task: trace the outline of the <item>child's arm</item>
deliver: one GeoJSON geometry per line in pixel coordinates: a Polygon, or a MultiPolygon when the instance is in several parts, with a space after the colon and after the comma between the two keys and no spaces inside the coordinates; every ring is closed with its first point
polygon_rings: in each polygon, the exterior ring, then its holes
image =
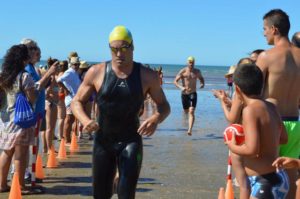
{"type": "Polygon", "coordinates": [[[292,168],[300,168],[300,160],[287,157],[281,157],[277,158],[273,163],[272,166],[277,167],[282,168],[282,167],[287,169],[292,168]]]}
{"type": "Polygon", "coordinates": [[[228,97],[225,92],[226,91],[220,90],[221,91],[213,90],[214,95],[220,100],[224,113],[225,117],[228,121],[230,123],[235,123],[239,122],[240,117],[242,108],[242,103],[235,93],[234,92],[233,97],[230,105],[228,102],[230,101],[228,97]]]}
{"type": "Polygon", "coordinates": [[[260,134],[259,129],[257,117],[254,109],[250,107],[246,107],[243,111],[243,126],[245,137],[245,142],[244,144],[239,146],[235,144],[235,139],[230,140],[232,141],[227,142],[229,149],[234,153],[244,156],[257,156],[259,153],[260,139],[259,132],[260,134]]]}
{"type": "Polygon", "coordinates": [[[224,90],[218,90],[212,89],[212,91],[213,95],[221,101],[224,101],[227,106],[227,107],[229,110],[232,104],[232,101],[231,100],[228,96],[224,90]]]}
{"type": "Polygon", "coordinates": [[[231,123],[235,123],[239,122],[240,119],[243,106],[241,101],[235,93],[233,95],[231,109],[230,107],[230,111],[224,107],[226,107],[224,100],[221,101],[225,116],[227,120],[231,123]]]}

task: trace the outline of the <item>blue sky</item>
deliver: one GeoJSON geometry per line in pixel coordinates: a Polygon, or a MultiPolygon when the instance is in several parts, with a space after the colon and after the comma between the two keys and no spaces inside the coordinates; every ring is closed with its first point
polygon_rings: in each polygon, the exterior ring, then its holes
{"type": "Polygon", "coordinates": [[[263,22],[262,17],[269,9],[280,8],[287,12],[290,17],[291,24],[290,37],[295,32],[300,30],[300,0],[212,0],[208,1],[196,0],[150,0],[146,1],[138,0],[28,0],[10,0],[1,2],[0,19],[0,57],[2,58],[7,50],[11,45],[19,43],[22,38],[31,38],[37,41],[42,50],[42,60],[50,56],[60,59],[65,59],[70,51],[76,50],[82,59],[92,61],[102,61],[110,59],[110,52],[108,46],[108,35],[114,26],[122,24],[129,28],[133,34],[135,47],[134,60],[145,63],[172,64],[185,64],[186,58],[191,55],[196,57],[196,65],[230,65],[236,63],[240,57],[244,57],[253,50],[259,48],[267,49],[271,47],[266,44],[262,27],[263,22]]]}

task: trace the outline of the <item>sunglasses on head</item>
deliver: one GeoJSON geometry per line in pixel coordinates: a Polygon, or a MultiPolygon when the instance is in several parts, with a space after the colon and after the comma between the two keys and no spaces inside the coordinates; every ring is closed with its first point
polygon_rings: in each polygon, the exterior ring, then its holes
{"type": "Polygon", "coordinates": [[[112,52],[117,53],[118,51],[122,52],[126,52],[130,47],[131,49],[132,43],[128,44],[130,45],[125,45],[119,48],[116,48],[109,45],[109,49],[110,48],[112,52]]]}

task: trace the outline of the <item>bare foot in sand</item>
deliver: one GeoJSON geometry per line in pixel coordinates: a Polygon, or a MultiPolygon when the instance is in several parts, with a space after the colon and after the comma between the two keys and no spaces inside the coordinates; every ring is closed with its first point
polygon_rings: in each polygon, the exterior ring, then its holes
{"type": "Polygon", "coordinates": [[[193,132],[189,131],[188,130],[187,135],[191,136],[193,134],[191,133],[193,132]]]}

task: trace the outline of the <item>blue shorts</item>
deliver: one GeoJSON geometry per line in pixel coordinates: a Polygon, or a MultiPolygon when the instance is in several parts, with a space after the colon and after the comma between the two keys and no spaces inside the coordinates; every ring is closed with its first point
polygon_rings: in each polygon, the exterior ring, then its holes
{"type": "Polygon", "coordinates": [[[280,171],[262,175],[260,176],[249,176],[248,178],[250,182],[251,188],[251,196],[256,198],[259,199],[284,199],[286,196],[289,190],[289,180],[287,175],[285,171],[284,170],[280,170],[280,171]]]}

